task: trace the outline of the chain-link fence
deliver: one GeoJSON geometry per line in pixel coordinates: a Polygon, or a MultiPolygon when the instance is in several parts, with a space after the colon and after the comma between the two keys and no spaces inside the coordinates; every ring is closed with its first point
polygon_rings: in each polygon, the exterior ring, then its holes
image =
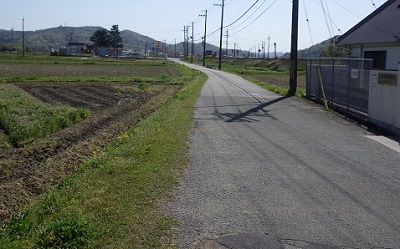
{"type": "Polygon", "coordinates": [[[307,65],[306,96],[309,98],[323,101],[323,96],[322,85],[323,87],[328,104],[341,108],[349,112],[353,112],[368,116],[369,81],[370,71],[372,64],[372,60],[367,59],[335,58],[330,59],[308,59],[307,65]]]}

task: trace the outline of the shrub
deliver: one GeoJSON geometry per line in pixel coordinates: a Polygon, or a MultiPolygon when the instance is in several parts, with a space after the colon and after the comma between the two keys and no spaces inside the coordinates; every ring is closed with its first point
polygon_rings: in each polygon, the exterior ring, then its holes
{"type": "Polygon", "coordinates": [[[32,224],[30,220],[26,218],[26,214],[21,212],[19,213],[12,213],[10,217],[10,220],[3,223],[2,231],[3,233],[8,235],[11,239],[16,239],[23,235],[31,229],[32,224]]]}
{"type": "Polygon", "coordinates": [[[81,248],[87,245],[89,238],[90,232],[89,225],[85,222],[83,222],[75,218],[67,217],[58,220],[47,228],[40,231],[38,236],[35,241],[36,246],[39,248],[49,248],[47,249],[56,248],[81,248]]]}

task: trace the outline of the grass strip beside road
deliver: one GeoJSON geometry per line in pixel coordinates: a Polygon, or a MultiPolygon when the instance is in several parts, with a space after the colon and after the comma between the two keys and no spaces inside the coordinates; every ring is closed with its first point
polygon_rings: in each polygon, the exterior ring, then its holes
{"type": "Polygon", "coordinates": [[[62,242],[62,238],[68,238],[80,248],[174,248],[174,228],[178,223],[158,210],[162,202],[170,199],[187,162],[188,138],[192,126],[193,106],[206,79],[206,75],[179,65],[184,73],[184,87],[164,106],[134,128],[118,136],[115,141],[101,151],[96,152],[82,166],[81,172],[61,182],[50,191],[45,194],[23,214],[16,214],[0,228],[0,248],[54,248],[62,242]]]}
{"type": "MultiPolygon", "coordinates": [[[[272,59],[258,59],[254,58],[250,59],[234,59],[226,58],[222,60],[222,70],[226,72],[232,73],[240,76],[247,80],[252,82],[269,91],[282,95],[286,95],[289,91],[290,71],[290,60],[272,59]]],[[[298,66],[298,85],[296,93],[296,97],[304,97],[306,92],[305,83],[306,61],[300,60],[298,66]]],[[[216,68],[218,67],[218,60],[209,57],[206,61],[207,67],[216,68]]],[[[197,57],[194,61],[195,64],[201,65],[202,61],[197,57]]],[[[190,62],[187,58],[186,62],[190,62]]]]}

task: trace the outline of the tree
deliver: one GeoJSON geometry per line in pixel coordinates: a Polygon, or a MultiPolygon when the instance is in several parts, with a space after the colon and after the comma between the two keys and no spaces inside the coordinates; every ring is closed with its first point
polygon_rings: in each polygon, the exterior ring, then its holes
{"type": "Polygon", "coordinates": [[[112,45],[114,49],[114,56],[116,60],[118,56],[118,48],[122,48],[123,46],[122,41],[122,37],[121,37],[118,25],[113,25],[110,30],[111,40],[112,45]]]}
{"type": "Polygon", "coordinates": [[[95,47],[106,47],[106,48],[110,47],[112,39],[110,32],[106,29],[103,28],[96,30],[92,36],[90,37],[90,41],[92,41],[93,42],[95,47]]]}
{"type": "Polygon", "coordinates": [[[349,57],[351,53],[351,49],[347,46],[336,46],[336,44],[332,42],[330,45],[322,49],[321,54],[322,57],[349,57]]]}
{"type": "Polygon", "coordinates": [[[110,30],[111,40],[111,45],[115,48],[121,48],[123,47],[122,38],[120,34],[120,31],[118,25],[113,25],[110,30]]]}

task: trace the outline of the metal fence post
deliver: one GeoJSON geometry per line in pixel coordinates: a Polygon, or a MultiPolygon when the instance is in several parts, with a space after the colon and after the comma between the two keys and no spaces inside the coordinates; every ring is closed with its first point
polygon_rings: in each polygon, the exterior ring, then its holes
{"type": "Polygon", "coordinates": [[[333,59],[332,60],[332,74],[331,89],[331,102],[334,102],[334,87],[335,71],[335,61],[337,60],[333,59]]]}
{"type": "Polygon", "coordinates": [[[348,63],[348,87],[347,104],[347,113],[349,116],[350,110],[350,92],[351,76],[351,63],[353,62],[349,60],[348,63]]]}

